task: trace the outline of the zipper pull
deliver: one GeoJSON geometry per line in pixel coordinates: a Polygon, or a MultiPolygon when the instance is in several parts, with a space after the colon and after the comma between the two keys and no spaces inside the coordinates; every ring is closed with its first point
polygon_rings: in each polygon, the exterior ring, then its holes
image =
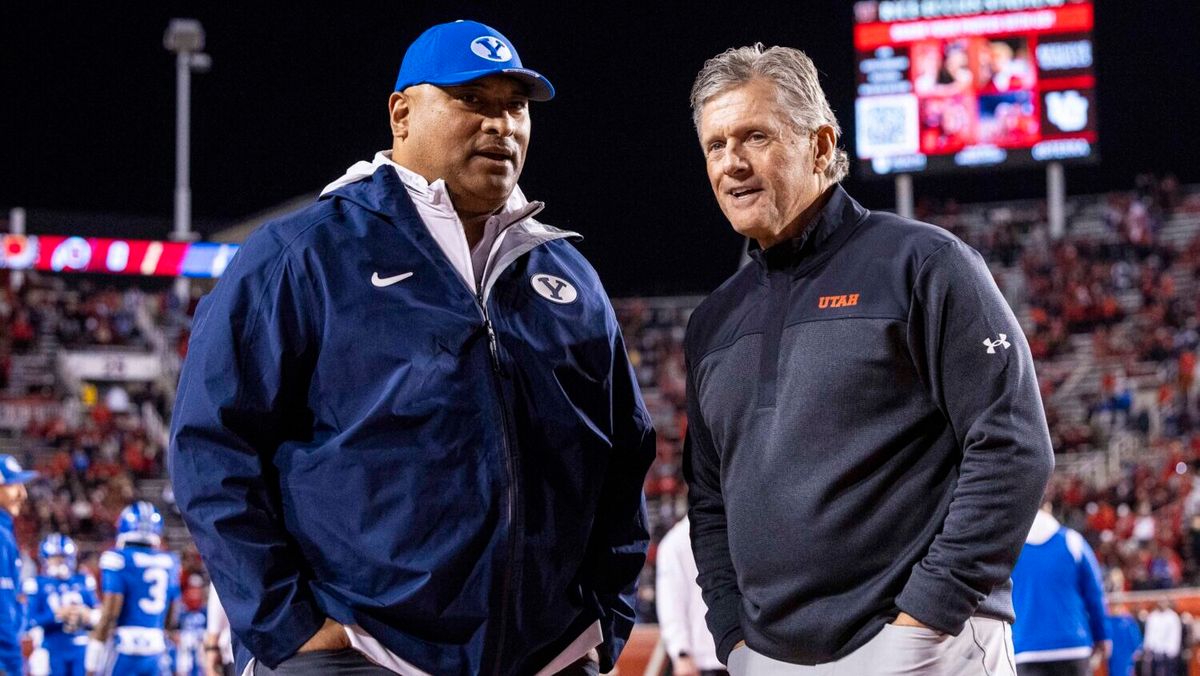
{"type": "Polygon", "coordinates": [[[498,347],[495,330],[490,319],[486,319],[485,324],[492,361],[493,368],[496,373],[500,373],[500,363],[498,353],[498,347]]]}

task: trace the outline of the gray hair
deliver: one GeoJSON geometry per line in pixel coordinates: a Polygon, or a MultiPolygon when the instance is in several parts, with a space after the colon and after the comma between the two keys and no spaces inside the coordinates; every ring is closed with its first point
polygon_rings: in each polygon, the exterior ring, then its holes
{"type": "MultiPolygon", "coordinates": [[[[732,48],[706,61],[696,78],[691,91],[690,98],[694,125],[699,132],[702,105],[722,92],[745,84],[756,78],[767,80],[776,86],[781,103],[790,115],[796,127],[809,132],[823,125],[831,125],[837,137],[841,137],[841,130],[818,80],[818,73],[812,60],[799,49],[777,46],[766,48],[760,42],[752,46],[732,48]]],[[[849,160],[845,150],[835,147],[833,160],[824,170],[825,177],[834,182],[842,180],[848,172],[849,160]]]]}

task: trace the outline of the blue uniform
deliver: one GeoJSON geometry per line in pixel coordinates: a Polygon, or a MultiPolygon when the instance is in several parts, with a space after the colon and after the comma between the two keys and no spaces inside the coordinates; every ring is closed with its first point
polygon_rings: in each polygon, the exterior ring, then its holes
{"type": "Polygon", "coordinates": [[[13,530],[13,519],[8,512],[0,510],[0,667],[8,676],[18,676],[23,673],[23,663],[19,639],[25,623],[25,614],[17,586],[21,576],[21,561],[19,549],[13,530]]]}
{"type": "Polygon", "coordinates": [[[1107,617],[1106,622],[1112,642],[1112,649],[1109,659],[1108,668],[1109,676],[1133,676],[1135,657],[1142,649],[1143,637],[1136,620],[1128,614],[1120,614],[1107,617]]]}
{"type": "Polygon", "coordinates": [[[59,609],[71,605],[81,605],[91,608],[97,608],[96,583],[91,576],[77,573],[66,579],[49,576],[39,576],[27,579],[23,585],[27,600],[29,626],[42,626],[44,634],[42,645],[49,655],[51,676],[80,676],[84,674],[84,657],[88,640],[87,630],[82,623],[72,627],[66,626],[54,616],[59,609]]]}
{"type": "Polygon", "coordinates": [[[164,626],[169,609],[179,596],[179,562],[173,554],[157,551],[146,546],[131,545],[105,552],[100,560],[102,575],[102,588],[105,594],[114,593],[123,594],[124,600],[116,625],[115,651],[117,656],[112,673],[124,676],[160,676],[160,661],[166,652],[166,641],[164,626]]]}
{"type": "Polygon", "coordinates": [[[180,633],[173,673],[188,676],[204,676],[203,659],[203,640],[207,625],[207,618],[205,610],[201,609],[184,613],[180,620],[180,633]]]}

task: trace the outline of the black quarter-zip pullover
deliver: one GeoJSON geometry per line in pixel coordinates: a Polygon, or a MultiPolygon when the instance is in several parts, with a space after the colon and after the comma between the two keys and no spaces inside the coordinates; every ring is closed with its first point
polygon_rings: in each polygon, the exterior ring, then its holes
{"type": "Polygon", "coordinates": [[[723,661],[739,639],[766,656],[793,663],[814,664],[837,660],[866,643],[902,610],[938,631],[957,634],[973,613],[1013,621],[1010,575],[1053,465],[1053,454],[1029,349],[1019,326],[978,253],[941,228],[862,208],[836,185],[824,209],[803,236],[760,252],[693,312],[687,334],[689,432],[686,447],[693,543],[711,628],[723,661]]]}

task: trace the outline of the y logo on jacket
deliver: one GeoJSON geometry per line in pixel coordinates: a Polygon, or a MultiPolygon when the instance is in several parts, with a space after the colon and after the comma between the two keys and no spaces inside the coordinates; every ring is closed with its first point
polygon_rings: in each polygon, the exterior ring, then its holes
{"type": "Polygon", "coordinates": [[[536,274],[531,277],[531,285],[540,296],[546,299],[559,304],[568,304],[574,302],[578,295],[576,288],[565,280],[556,276],[545,274],[536,274]]]}

